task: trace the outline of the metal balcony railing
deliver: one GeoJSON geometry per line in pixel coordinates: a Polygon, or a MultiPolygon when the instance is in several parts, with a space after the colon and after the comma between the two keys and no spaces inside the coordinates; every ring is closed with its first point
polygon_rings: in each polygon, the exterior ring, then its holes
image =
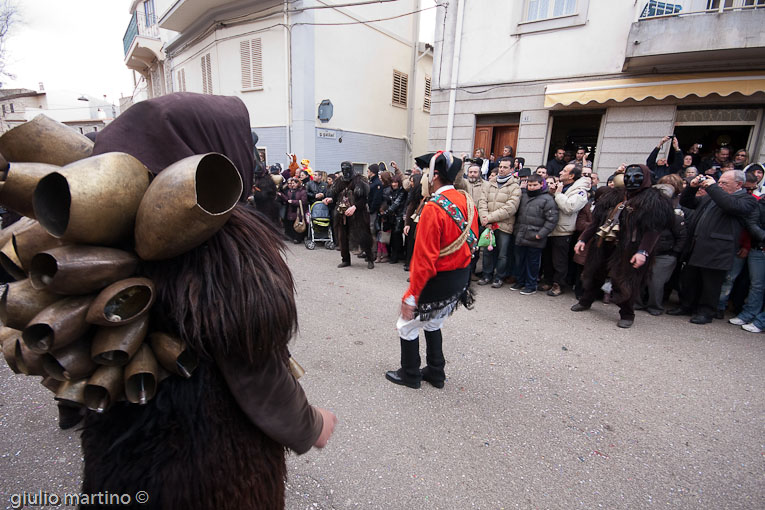
{"type": "Polygon", "coordinates": [[[123,46],[126,57],[135,38],[139,36],[155,39],[159,39],[159,28],[157,24],[156,16],[152,15],[148,16],[142,13],[134,12],[123,38],[123,46]]]}
{"type": "Polygon", "coordinates": [[[765,0],[652,0],[648,0],[639,15],[638,19],[641,20],[697,14],[711,14],[743,10],[765,9],[765,0]]]}

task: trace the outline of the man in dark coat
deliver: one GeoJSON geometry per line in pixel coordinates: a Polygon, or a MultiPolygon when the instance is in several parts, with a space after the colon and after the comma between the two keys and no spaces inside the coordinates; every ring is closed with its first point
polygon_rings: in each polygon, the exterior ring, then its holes
{"type": "Polygon", "coordinates": [[[344,160],[341,164],[342,177],[335,180],[330,195],[323,202],[328,205],[335,203],[334,221],[339,239],[342,260],[338,267],[346,267],[351,265],[350,250],[350,243],[361,246],[362,251],[366,254],[367,266],[370,270],[374,268],[374,257],[372,249],[372,236],[370,230],[370,219],[369,212],[366,207],[369,193],[369,186],[362,176],[354,173],[352,163],[344,160]]]}
{"type": "Polygon", "coordinates": [[[690,321],[695,324],[704,324],[712,322],[716,311],[721,289],[726,273],[732,267],[738,246],[738,241],[746,218],[756,207],[756,199],[744,191],[745,173],[739,170],[732,170],[722,174],[718,183],[710,176],[700,175],[692,180],[681,196],[680,205],[694,210],[688,221],[690,248],[688,262],[681,277],[680,306],[667,312],[670,315],[687,315],[695,312],[690,321]],[[699,188],[705,189],[708,195],[699,199],[696,195],[699,188]]]}
{"type": "MultiPolygon", "coordinates": [[[[379,175],[380,169],[378,164],[373,164],[368,166],[367,176],[369,181],[369,191],[367,200],[370,224],[370,229],[373,241],[376,237],[377,232],[375,226],[380,207],[383,202],[383,185],[379,175]]],[[[366,252],[362,251],[360,257],[364,256],[366,252]]],[[[373,243],[373,249],[376,248],[375,243],[373,243]]]]}
{"type": "Polygon", "coordinates": [[[556,149],[554,157],[548,161],[546,165],[547,173],[550,176],[558,177],[563,169],[567,165],[564,159],[565,153],[565,149],[561,147],[556,149]]]}

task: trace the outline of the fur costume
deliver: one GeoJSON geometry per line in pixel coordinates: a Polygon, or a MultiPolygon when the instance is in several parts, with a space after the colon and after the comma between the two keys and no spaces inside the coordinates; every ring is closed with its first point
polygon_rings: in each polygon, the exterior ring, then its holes
{"type": "Polygon", "coordinates": [[[640,189],[632,192],[616,189],[606,191],[598,200],[593,211],[593,220],[589,227],[581,234],[580,241],[591,241],[582,275],[586,295],[579,302],[589,307],[588,301],[596,287],[600,287],[606,276],[610,275],[613,287],[612,301],[619,305],[622,318],[634,317],[632,306],[650,271],[653,259],[649,256],[641,268],[635,269],[629,261],[638,250],[644,250],[650,255],[659,237],[660,232],[670,227],[675,219],[671,201],[658,190],[650,187],[650,169],[641,165],[645,177],[640,189]],[[605,224],[614,208],[624,200],[624,208],[619,216],[619,228],[616,241],[606,241],[595,235],[599,227],[605,224]]]}
{"type": "Polygon", "coordinates": [[[261,174],[256,172],[253,183],[252,194],[248,201],[255,209],[269,219],[275,226],[280,227],[281,225],[279,214],[279,204],[276,199],[277,195],[277,187],[272,176],[266,173],[261,174]]]}
{"type": "MultiPolygon", "coordinates": [[[[323,420],[317,409],[309,405],[299,384],[289,373],[287,344],[298,324],[292,277],[283,255],[283,244],[277,230],[259,213],[240,203],[224,226],[204,243],[172,259],[143,263],[141,272],[155,282],[157,300],[151,312],[151,327],[178,337],[200,357],[199,368],[186,380],[169,377],[158,388],[156,397],[142,406],[119,403],[103,414],[88,413],[82,433],[84,464],[83,492],[134,493],[140,489],[149,492],[149,503],[135,506],[144,509],[279,509],[284,508],[285,446],[301,454],[311,448],[321,432],[323,420]]],[[[106,136],[142,131],[144,123],[161,124],[165,118],[122,116],[98,135],[110,148],[153,161],[159,151],[181,152],[186,137],[199,141],[194,150],[204,153],[211,150],[250,158],[238,168],[252,169],[253,152],[246,107],[222,115],[235,116],[233,126],[241,126],[242,137],[220,137],[219,125],[228,130],[232,126],[224,122],[199,122],[174,132],[172,124],[159,130],[168,136],[151,140],[151,146],[136,147],[132,137],[106,136]]],[[[176,102],[171,95],[139,103],[160,102],[163,108],[142,107],[149,113],[155,111],[173,118],[166,110],[180,104],[215,115],[217,102],[230,99],[234,107],[242,103],[238,99],[185,93],[176,102]]],[[[273,185],[271,178],[264,173],[263,181],[273,185]]]]}
{"type": "Polygon", "coordinates": [[[362,175],[354,174],[349,181],[339,178],[334,181],[332,191],[332,197],[335,205],[334,218],[334,224],[337,232],[343,260],[350,260],[349,250],[348,246],[359,246],[367,254],[368,260],[373,260],[372,236],[370,230],[370,216],[367,207],[367,199],[369,192],[369,185],[362,175]],[[356,206],[356,210],[352,216],[344,216],[342,205],[344,198],[349,206],[356,206]]]}
{"type": "Polygon", "coordinates": [[[272,353],[284,360],[288,357],[286,345],[297,324],[291,274],[280,253],[283,245],[274,229],[269,228],[251,210],[238,206],[229,222],[208,242],[179,257],[145,265],[146,273],[155,281],[158,296],[152,321],[157,326],[180,337],[200,355],[200,365],[189,380],[169,378],[160,385],[156,397],[144,406],[119,403],[104,414],[88,413],[82,433],[84,464],[83,492],[133,493],[143,489],[151,495],[148,503],[136,507],[163,509],[200,509],[283,508],[286,470],[283,446],[266,436],[244,412],[227,384],[217,359],[222,357],[248,360],[256,371],[272,353]],[[232,282],[236,282],[236,292],[231,292],[232,282]]]}

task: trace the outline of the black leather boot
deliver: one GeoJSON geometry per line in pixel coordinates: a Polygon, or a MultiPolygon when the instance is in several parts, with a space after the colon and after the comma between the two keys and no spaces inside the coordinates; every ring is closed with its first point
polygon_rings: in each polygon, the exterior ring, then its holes
{"type": "Polygon", "coordinates": [[[425,331],[426,345],[426,367],[421,370],[422,378],[433,386],[440,389],[444,387],[445,375],[445,361],[442,349],[442,338],[441,329],[434,331],[425,331]]]}
{"type": "Polygon", "coordinates": [[[386,372],[385,377],[395,384],[407,386],[414,389],[420,389],[422,376],[420,372],[420,368],[419,339],[411,340],[406,340],[400,337],[401,351],[401,366],[398,370],[386,372]]]}

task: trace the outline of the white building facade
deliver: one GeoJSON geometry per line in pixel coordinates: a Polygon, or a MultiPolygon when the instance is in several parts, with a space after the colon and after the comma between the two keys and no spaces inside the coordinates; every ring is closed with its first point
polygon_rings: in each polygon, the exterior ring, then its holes
{"type": "Polygon", "coordinates": [[[763,105],[765,96],[765,0],[679,0],[672,2],[645,0],[630,2],[607,0],[522,0],[503,2],[487,0],[450,0],[447,7],[438,7],[429,149],[449,148],[460,154],[480,147],[497,155],[507,143],[531,166],[546,163],[559,145],[571,150],[581,145],[592,151],[596,170],[605,177],[622,163],[642,163],[664,135],[676,134],[683,150],[695,142],[703,145],[703,154],[723,145],[748,150],[752,160],[765,161],[763,105]]]}
{"type": "Polygon", "coordinates": [[[259,137],[258,146],[269,164],[287,162],[286,152],[308,159],[315,170],[339,171],[340,161],[349,160],[359,164],[395,160],[404,168],[413,155],[426,151],[429,120],[432,47],[418,42],[419,0],[405,0],[384,3],[307,0],[289,1],[151,0],[152,8],[145,7],[148,2],[134,2],[133,9],[140,14],[153,10],[157,18],[157,39],[143,41],[136,35],[132,54],[143,52],[144,57],[133,62],[147,61],[150,65],[142,69],[149,97],[171,92],[182,91],[241,97],[250,112],[251,125],[259,137]]]}

